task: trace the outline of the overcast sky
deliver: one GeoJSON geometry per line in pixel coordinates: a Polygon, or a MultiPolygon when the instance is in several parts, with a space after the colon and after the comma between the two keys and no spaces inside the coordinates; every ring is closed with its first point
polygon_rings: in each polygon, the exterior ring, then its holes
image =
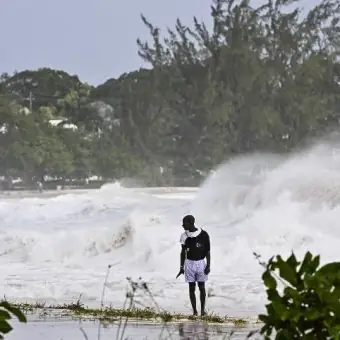
{"type": "MultiPolygon", "coordinates": [[[[128,1],[106,0],[0,0],[0,31],[1,38],[0,73],[7,72],[11,74],[15,71],[45,67],[63,70],[71,74],[77,74],[81,80],[97,85],[108,79],[142,66],[142,62],[137,53],[136,38],[149,38],[148,32],[140,20],[141,12],[154,24],[161,27],[172,26],[178,16],[186,24],[191,22],[194,15],[208,23],[210,22],[210,0],[140,0],[128,1]]],[[[303,0],[309,4],[320,2],[318,0],[303,0]]],[[[255,5],[263,1],[254,0],[255,5]]]]}

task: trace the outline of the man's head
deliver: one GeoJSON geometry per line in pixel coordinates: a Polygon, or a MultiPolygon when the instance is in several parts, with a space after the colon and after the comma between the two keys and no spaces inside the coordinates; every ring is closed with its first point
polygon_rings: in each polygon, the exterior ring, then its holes
{"type": "Polygon", "coordinates": [[[182,225],[184,229],[189,231],[197,229],[195,227],[195,220],[194,216],[190,215],[186,215],[183,219],[182,221],[182,225]]]}

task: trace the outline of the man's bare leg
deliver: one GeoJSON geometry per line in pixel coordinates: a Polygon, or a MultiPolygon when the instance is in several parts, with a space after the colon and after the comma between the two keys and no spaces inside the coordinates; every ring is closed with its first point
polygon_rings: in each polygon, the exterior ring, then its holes
{"type": "Polygon", "coordinates": [[[205,283],[203,282],[198,282],[198,285],[200,293],[201,311],[201,316],[205,316],[206,315],[205,306],[206,296],[205,283]]]}
{"type": "Polygon", "coordinates": [[[194,317],[195,316],[197,316],[196,300],[195,291],[196,283],[194,282],[190,282],[189,285],[189,294],[190,300],[192,307],[194,317]]]}

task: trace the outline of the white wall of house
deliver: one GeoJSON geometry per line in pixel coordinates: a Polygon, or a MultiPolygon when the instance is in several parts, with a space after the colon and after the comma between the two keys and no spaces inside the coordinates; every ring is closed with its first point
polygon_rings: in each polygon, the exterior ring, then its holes
{"type": "MultiPolygon", "coordinates": [[[[64,121],[63,119],[51,119],[53,120],[49,120],[49,124],[51,124],[53,126],[59,126],[57,125],[64,121]]],[[[63,128],[68,129],[76,130],[79,128],[74,124],[63,124],[63,128]]]]}

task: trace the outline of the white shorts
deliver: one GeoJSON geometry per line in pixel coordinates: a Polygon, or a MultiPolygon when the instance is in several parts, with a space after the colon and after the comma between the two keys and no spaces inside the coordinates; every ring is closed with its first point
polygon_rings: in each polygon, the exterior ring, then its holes
{"type": "Polygon", "coordinates": [[[206,261],[203,259],[198,261],[190,260],[186,260],[185,263],[184,270],[185,276],[185,280],[187,283],[200,282],[206,282],[208,279],[208,275],[205,274],[204,271],[206,267],[206,261]]]}

